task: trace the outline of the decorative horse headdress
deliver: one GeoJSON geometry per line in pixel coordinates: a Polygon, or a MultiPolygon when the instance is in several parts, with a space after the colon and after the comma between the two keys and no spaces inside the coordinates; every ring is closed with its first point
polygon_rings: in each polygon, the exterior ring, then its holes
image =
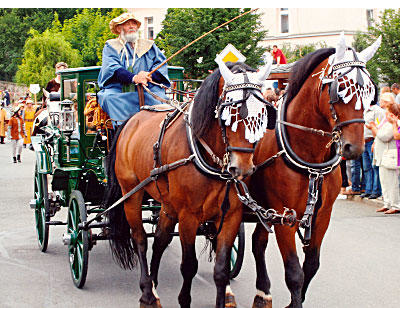
{"type": "Polygon", "coordinates": [[[243,122],[245,129],[245,137],[250,143],[254,143],[261,139],[267,128],[269,128],[268,123],[268,112],[267,107],[272,105],[264,105],[268,104],[264,99],[261,93],[261,88],[266,79],[270,74],[272,63],[271,61],[258,72],[232,73],[222,60],[217,60],[220,71],[225,83],[221,98],[225,97],[225,101],[222,105],[222,111],[221,118],[225,123],[226,127],[231,125],[232,132],[236,132],[239,123],[243,122]]]}
{"type": "Polygon", "coordinates": [[[330,56],[328,62],[329,68],[326,73],[324,68],[321,76],[322,84],[331,83],[330,89],[331,103],[337,102],[340,97],[344,103],[348,103],[355,95],[357,99],[355,106],[356,111],[360,109],[362,104],[364,109],[368,109],[376,94],[376,88],[370,77],[370,75],[366,68],[366,64],[374,55],[381,43],[381,36],[369,47],[358,53],[351,48],[347,47],[345,41],[344,34],[342,31],[340,39],[336,48],[336,53],[330,56]]]}

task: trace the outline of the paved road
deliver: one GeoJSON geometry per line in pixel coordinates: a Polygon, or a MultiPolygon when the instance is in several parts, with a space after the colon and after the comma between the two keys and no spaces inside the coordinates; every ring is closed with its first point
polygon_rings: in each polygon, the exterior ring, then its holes
{"type": "MultiPolygon", "coordinates": [[[[0,145],[0,280],[0,307],[137,307],[140,294],[138,279],[138,271],[123,271],[112,260],[107,242],[99,242],[90,253],[88,274],[85,287],[81,290],[75,288],[71,280],[66,249],[61,240],[65,227],[51,227],[48,252],[42,253],[38,250],[36,242],[33,211],[27,206],[32,196],[32,181],[34,165],[34,153],[24,148],[21,164],[12,164],[10,157],[10,144],[0,145]]],[[[358,201],[338,200],[335,205],[333,217],[322,248],[321,267],[311,284],[304,307],[400,307],[399,291],[400,275],[399,271],[400,215],[386,215],[375,213],[376,206],[358,201]]],[[[177,298],[182,280],[179,269],[181,252],[178,238],[175,238],[162,259],[158,292],[164,307],[178,307],[177,298]]],[[[213,264],[208,261],[207,252],[200,254],[204,246],[204,237],[198,237],[199,271],[193,283],[192,296],[192,307],[213,307],[215,300],[215,288],[212,276],[213,264]]],[[[273,235],[267,249],[267,263],[272,285],[273,307],[284,307],[289,303],[290,295],[285,285],[282,263],[273,235]]],[[[255,276],[254,261],[247,243],[243,269],[232,285],[239,307],[250,307],[255,293],[255,276]]],[[[58,213],[55,219],[64,221],[66,217],[66,209],[58,213]]],[[[254,226],[246,223],[247,241],[254,226]]],[[[301,244],[298,245],[299,256],[303,259],[301,244]]]]}

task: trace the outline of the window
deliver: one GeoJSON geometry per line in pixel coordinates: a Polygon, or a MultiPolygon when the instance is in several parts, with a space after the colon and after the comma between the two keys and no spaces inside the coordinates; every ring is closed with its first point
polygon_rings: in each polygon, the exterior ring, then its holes
{"type": "Polygon", "coordinates": [[[96,133],[98,127],[105,123],[100,120],[105,119],[103,118],[98,105],[96,102],[96,98],[97,82],[95,81],[85,81],[84,83],[85,109],[84,107],[85,123],[85,134],[92,134],[96,133]]]}
{"type": "Polygon", "coordinates": [[[154,31],[153,27],[148,27],[148,39],[153,40],[154,38],[154,31]]]}
{"type": "Polygon", "coordinates": [[[146,17],[145,20],[146,24],[145,29],[146,34],[144,35],[148,38],[147,39],[153,40],[154,38],[154,36],[153,17],[146,17]]]}
{"type": "Polygon", "coordinates": [[[288,33],[289,31],[289,12],[288,8],[282,8],[280,9],[281,25],[281,33],[288,33]]]}
{"type": "Polygon", "coordinates": [[[373,9],[368,9],[366,10],[367,20],[367,26],[370,27],[372,26],[374,18],[373,13],[373,9]]]}

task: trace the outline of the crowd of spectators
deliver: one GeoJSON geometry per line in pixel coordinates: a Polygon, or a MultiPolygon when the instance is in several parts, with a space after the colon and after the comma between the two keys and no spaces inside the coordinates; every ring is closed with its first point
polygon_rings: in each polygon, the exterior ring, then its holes
{"type": "Polygon", "coordinates": [[[365,146],[365,150],[361,158],[357,160],[347,161],[343,160],[341,163],[342,183],[341,195],[359,195],[363,198],[374,199],[383,199],[383,206],[375,211],[387,214],[394,214],[400,212],[400,190],[399,186],[400,150],[400,86],[395,82],[391,87],[387,86],[381,88],[379,100],[378,104],[371,105],[369,109],[364,111],[364,118],[366,122],[364,130],[365,146]]]}

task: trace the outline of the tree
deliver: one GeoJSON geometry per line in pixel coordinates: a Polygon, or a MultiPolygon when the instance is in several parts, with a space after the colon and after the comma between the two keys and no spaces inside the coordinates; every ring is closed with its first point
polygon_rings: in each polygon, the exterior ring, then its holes
{"type": "Polygon", "coordinates": [[[19,23],[19,18],[14,11],[6,15],[0,16],[0,80],[12,81],[15,74],[17,70],[17,67],[20,62],[22,58],[22,51],[26,36],[21,35],[26,31],[23,24],[19,23]]]}
{"type": "Polygon", "coordinates": [[[101,9],[82,9],[84,10],[72,18],[65,21],[62,29],[62,33],[66,40],[71,43],[72,47],[80,52],[83,59],[84,66],[91,66],[101,64],[101,54],[99,59],[99,52],[101,52],[105,43],[104,38],[107,37],[106,40],[116,36],[110,32],[109,25],[109,21],[114,17],[122,13],[122,9],[116,9],[110,12],[106,15],[102,15],[101,9]]]}
{"type": "MultiPolygon", "coordinates": [[[[24,45],[29,36],[29,32],[32,28],[41,33],[50,28],[54,28],[54,19],[56,15],[60,26],[66,21],[71,19],[76,15],[81,13],[84,9],[80,8],[0,8],[0,80],[12,81],[18,68],[22,61],[24,45]]],[[[93,13],[99,12],[103,16],[108,18],[110,13],[122,11],[121,9],[109,9],[104,8],[100,9],[85,9],[93,13]]],[[[104,44],[103,35],[91,30],[89,38],[93,41],[92,38],[98,35],[100,43],[104,44]]],[[[93,54],[89,48],[86,52],[93,59],[93,55],[97,61],[97,50],[93,54]]],[[[104,20],[104,25],[108,26],[108,22],[104,20]]],[[[98,26],[96,23],[92,29],[96,29],[98,26]]],[[[84,29],[84,34],[88,31],[84,29]]]]}
{"type": "Polygon", "coordinates": [[[361,51],[370,45],[382,34],[382,44],[373,58],[367,63],[367,67],[375,83],[383,82],[392,83],[400,81],[400,53],[399,49],[400,45],[400,9],[385,9],[376,24],[368,28],[368,31],[364,33],[360,32],[356,34],[353,46],[357,51],[361,51]]]}
{"type": "MultiPolygon", "coordinates": [[[[267,32],[261,30],[260,14],[251,13],[244,16],[213,32],[200,40],[173,58],[169,64],[184,67],[187,76],[193,78],[203,78],[208,75],[208,71],[216,68],[215,57],[219,53],[230,43],[236,47],[247,58],[245,63],[256,68],[262,61],[261,58],[266,49],[257,45],[266,36],[267,32]]],[[[177,9],[168,9],[167,14],[162,24],[164,29],[157,35],[155,41],[158,47],[164,51],[167,58],[192,41],[205,33],[244,12],[250,10],[235,8],[231,9],[215,8],[179,8],[177,9]]]]}
{"type": "Polygon", "coordinates": [[[321,48],[327,47],[326,43],[324,42],[319,42],[315,44],[301,45],[294,45],[294,47],[293,47],[289,44],[284,44],[282,48],[282,50],[287,60],[287,63],[291,63],[296,61],[300,59],[305,56],[305,55],[318,49],[321,48]]]}
{"type": "Polygon", "coordinates": [[[78,51],[72,48],[70,43],[67,42],[61,33],[51,31],[47,30],[40,34],[37,30],[31,30],[30,32],[31,37],[27,40],[24,46],[24,54],[22,63],[18,68],[16,75],[16,79],[17,83],[22,83],[28,85],[32,83],[38,83],[41,87],[45,87],[48,81],[55,77],[54,68],[55,64],[60,61],[64,61],[71,67],[77,67],[82,66],[82,59],[78,51]]]}
{"type": "Polygon", "coordinates": [[[85,8],[83,11],[72,18],[65,21],[62,32],[66,40],[71,43],[72,47],[80,52],[83,58],[84,65],[87,66],[96,65],[98,60],[96,52],[98,43],[97,38],[101,36],[107,27],[106,21],[99,11],[93,12],[85,8]]]}

